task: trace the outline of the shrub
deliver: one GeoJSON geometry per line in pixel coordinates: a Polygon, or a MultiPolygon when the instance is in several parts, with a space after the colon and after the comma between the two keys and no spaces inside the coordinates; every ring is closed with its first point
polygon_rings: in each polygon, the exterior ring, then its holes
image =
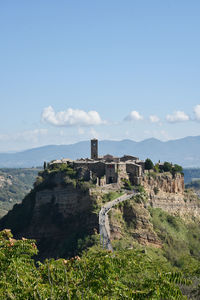
{"type": "Polygon", "coordinates": [[[122,179],[122,180],[124,184],[124,188],[128,190],[131,190],[133,188],[130,181],[127,179],[122,179]]]}
{"type": "Polygon", "coordinates": [[[36,187],[41,184],[44,180],[44,178],[40,176],[37,176],[36,180],[34,184],[34,187],[36,187]]]}
{"type": "Polygon", "coordinates": [[[154,169],[155,172],[158,173],[160,172],[159,164],[157,164],[159,163],[155,164],[154,169]]]}

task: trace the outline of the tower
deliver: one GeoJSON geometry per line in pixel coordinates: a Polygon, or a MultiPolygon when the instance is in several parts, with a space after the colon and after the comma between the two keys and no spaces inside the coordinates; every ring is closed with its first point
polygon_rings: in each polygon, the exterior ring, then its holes
{"type": "Polygon", "coordinates": [[[98,157],[98,140],[96,139],[92,139],[91,142],[91,159],[97,159],[98,157]]]}

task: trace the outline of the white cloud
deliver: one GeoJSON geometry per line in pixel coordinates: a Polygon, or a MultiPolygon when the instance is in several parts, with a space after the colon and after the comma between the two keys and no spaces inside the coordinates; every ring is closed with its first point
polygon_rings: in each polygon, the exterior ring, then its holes
{"type": "Polygon", "coordinates": [[[124,120],[127,121],[135,121],[142,120],[143,119],[143,115],[142,117],[138,111],[131,111],[129,115],[127,117],[126,116],[124,120]]]}
{"type": "Polygon", "coordinates": [[[166,120],[171,123],[180,122],[189,121],[190,118],[189,117],[185,112],[181,111],[176,111],[171,115],[168,114],[166,117],[166,120]]]}
{"type": "Polygon", "coordinates": [[[149,118],[150,122],[155,123],[159,122],[160,120],[158,116],[154,115],[150,115],[149,118]]]}
{"type": "Polygon", "coordinates": [[[43,121],[55,126],[61,126],[65,127],[70,126],[87,126],[105,124],[105,121],[102,120],[98,112],[94,111],[84,112],[86,111],[76,109],[72,109],[70,108],[65,111],[55,112],[52,106],[51,106],[44,108],[44,109],[42,113],[42,119],[43,121]]]}
{"type": "Polygon", "coordinates": [[[200,121],[200,105],[196,105],[194,108],[195,119],[198,121],[200,121]]]}

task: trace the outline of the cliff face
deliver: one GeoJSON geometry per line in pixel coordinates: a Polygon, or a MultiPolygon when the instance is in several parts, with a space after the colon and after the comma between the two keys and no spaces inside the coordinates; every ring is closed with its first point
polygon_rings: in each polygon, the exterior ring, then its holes
{"type": "Polygon", "coordinates": [[[183,217],[191,216],[200,217],[200,201],[197,195],[191,191],[184,190],[184,177],[180,174],[176,174],[174,178],[171,174],[163,173],[164,174],[150,175],[146,174],[143,178],[142,183],[148,195],[148,204],[155,208],[160,208],[174,215],[179,215],[183,217]]]}
{"type": "Polygon", "coordinates": [[[162,247],[162,244],[154,230],[150,220],[150,216],[149,212],[142,203],[136,203],[131,200],[117,208],[112,209],[109,220],[110,222],[110,230],[111,238],[112,242],[121,241],[125,247],[132,247],[133,242],[136,241],[143,245],[149,245],[158,248],[162,247]]]}
{"type": "Polygon", "coordinates": [[[111,240],[115,243],[116,241],[123,242],[127,246],[131,247],[134,241],[138,241],[140,244],[149,245],[156,247],[162,247],[162,244],[153,227],[149,210],[150,207],[155,208],[159,208],[172,215],[182,217],[187,222],[189,222],[195,218],[200,221],[200,200],[194,192],[188,190],[184,190],[184,179],[181,174],[177,174],[174,178],[171,174],[165,173],[159,174],[145,174],[142,180],[142,184],[146,192],[146,196],[144,201],[137,199],[130,201],[121,206],[114,208],[110,214],[110,222],[111,240]]]}
{"type": "Polygon", "coordinates": [[[160,191],[168,193],[174,193],[183,194],[184,192],[184,178],[181,174],[177,174],[173,177],[171,173],[152,173],[150,172],[149,174],[145,174],[142,179],[142,184],[147,192],[150,194],[155,194],[155,193],[160,191]]]}
{"type": "MultiPolygon", "coordinates": [[[[38,177],[33,190],[25,198],[21,204],[15,206],[5,217],[0,220],[0,229],[8,228],[12,230],[16,238],[26,237],[36,239],[40,253],[39,259],[50,257],[69,257],[76,254],[82,249],[86,248],[94,243],[94,233],[98,231],[98,213],[103,201],[108,201],[109,197],[105,200],[105,193],[113,192],[117,194],[121,186],[94,187],[90,182],[84,182],[77,178],[77,174],[71,169],[67,167],[67,169],[59,171],[45,171],[38,177]]],[[[200,217],[200,206],[198,197],[191,192],[185,192],[183,177],[179,174],[174,178],[169,174],[146,174],[142,180],[142,184],[146,191],[143,198],[134,199],[122,205],[111,210],[110,215],[110,232],[112,241],[123,241],[128,248],[135,241],[145,245],[151,245],[157,247],[162,247],[162,244],[153,227],[148,207],[160,208],[172,214],[187,217],[200,217]]]]}
{"type": "Polygon", "coordinates": [[[78,243],[89,235],[94,234],[94,231],[98,229],[98,215],[93,212],[93,206],[95,203],[95,197],[90,195],[89,187],[85,184],[71,179],[62,172],[55,172],[44,176],[41,183],[36,185],[34,190],[23,200],[22,204],[16,205],[13,210],[8,213],[0,222],[0,228],[10,228],[17,238],[25,237],[37,240],[38,247],[40,252],[40,258],[62,256],[70,256],[77,253],[78,243]]]}

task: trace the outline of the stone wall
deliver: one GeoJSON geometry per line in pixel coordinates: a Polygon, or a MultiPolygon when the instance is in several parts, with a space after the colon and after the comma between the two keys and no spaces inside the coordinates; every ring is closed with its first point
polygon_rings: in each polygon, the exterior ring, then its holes
{"type": "Polygon", "coordinates": [[[86,180],[89,180],[89,171],[90,171],[96,175],[96,176],[100,178],[104,176],[105,174],[105,163],[96,161],[98,162],[82,162],[74,162],[74,168],[78,171],[78,175],[80,173],[82,177],[86,180]]]}
{"type": "Polygon", "coordinates": [[[127,173],[129,173],[134,176],[141,177],[142,175],[142,169],[140,165],[133,163],[126,163],[126,169],[127,173]]]}
{"type": "Polygon", "coordinates": [[[126,170],[126,164],[124,163],[120,163],[118,164],[117,165],[118,181],[119,185],[120,183],[121,185],[122,179],[127,179],[128,181],[129,177],[126,170]]]}
{"type": "Polygon", "coordinates": [[[118,176],[117,171],[117,164],[115,163],[106,163],[105,167],[106,181],[107,184],[114,183],[118,182],[117,181],[118,176]]]}

